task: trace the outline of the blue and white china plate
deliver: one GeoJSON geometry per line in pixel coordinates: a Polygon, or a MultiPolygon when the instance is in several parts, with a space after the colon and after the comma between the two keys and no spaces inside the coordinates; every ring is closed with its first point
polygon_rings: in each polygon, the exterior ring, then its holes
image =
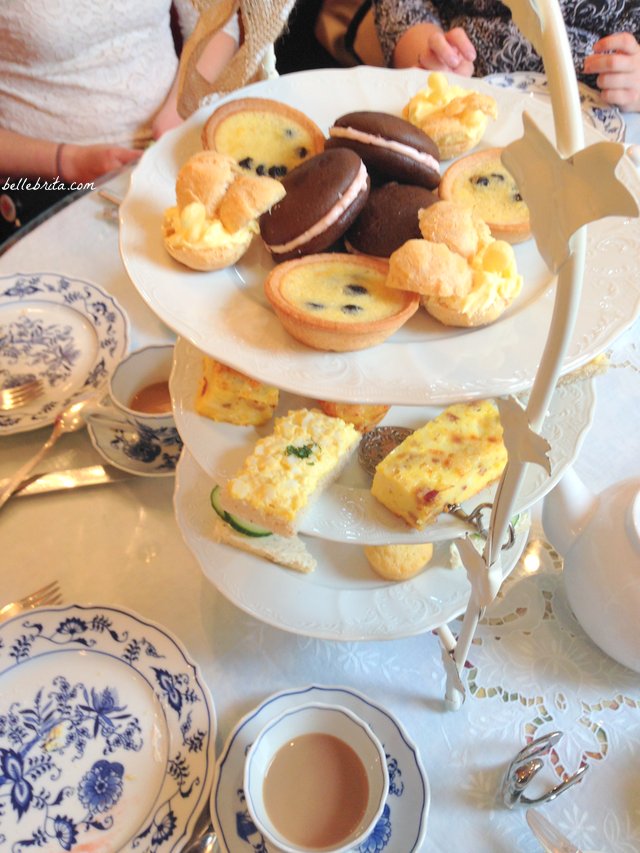
{"type": "Polygon", "coordinates": [[[180,849],[208,799],[214,772],[216,721],[212,699],[197,670],[177,640],[159,626],[119,608],[93,606],[72,606],[31,611],[0,625],[0,827],[0,849],[14,852],[44,848],[49,853],[77,850],[165,853],[180,849]]]}
{"type": "MultiPolygon", "coordinates": [[[[592,125],[611,141],[620,142],[624,140],[625,134],[625,122],[619,110],[603,101],[598,92],[582,83],[578,83],[580,101],[583,112],[592,125]]],[[[515,90],[526,95],[543,96],[550,97],[549,84],[545,75],[537,72],[513,72],[489,75],[483,78],[487,82],[497,87],[515,90]]]]}
{"type": "Polygon", "coordinates": [[[217,764],[211,800],[211,816],[223,853],[278,853],[278,849],[265,844],[249,816],[242,787],[244,759],[248,748],[257,734],[267,722],[286,710],[314,701],[345,706],[368,723],[381,741],[386,755],[389,774],[389,792],[382,816],[368,840],[352,853],[410,853],[421,850],[426,831],[430,800],[429,782],[416,747],[400,723],[382,706],[352,688],[311,685],[281,692],[270,697],[241,720],[230,734],[217,764]]]}
{"type": "MultiPolygon", "coordinates": [[[[549,270],[533,239],[514,245],[517,264],[524,277],[522,292],[501,318],[488,326],[466,329],[443,326],[421,310],[384,343],[361,351],[341,353],[316,351],[294,340],[283,328],[264,295],[264,280],[274,263],[259,237],[235,266],[212,272],[196,272],[178,264],[166,252],[159,227],[165,208],[175,203],[175,177],[186,159],[201,148],[201,130],[213,107],[204,105],[145,152],[134,170],[127,195],[121,207],[120,249],[127,272],[144,300],[169,327],[197,348],[262,381],[298,395],[354,403],[376,403],[415,406],[440,405],[517,393],[532,387],[548,335],[554,303],[556,277],[549,270]]],[[[588,225],[586,268],[582,294],[572,335],[560,368],[563,374],[581,366],[605,350],[640,314],[640,268],[635,260],[640,252],[640,218],[606,217],[588,225]]],[[[378,110],[400,115],[408,100],[426,84],[428,73],[422,69],[359,67],[302,71],[257,83],[225,97],[225,101],[248,95],[272,98],[302,110],[325,131],[341,115],[356,110],[378,110]]],[[[525,111],[549,139],[556,140],[551,102],[548,96],[492,84],[484,80],[447,75],[457,84],[495,97],[499,116],[487,126],[482,147],[504,146],[521,137],[525,111]]],[[[640,175],[629,157],[623,156],[617,169],[620,181],[640,200],[640,175]]],[[[586,146],[606,140],[591,111],[583,113],[586,146]]]]}
{"type": "Polygon", "coordinates": [[[51,424],[60,410],[77,398],[87,396],[106,387],[109,376],[127,351],[129,332],[128,318],[118,302],[95,284],[55,273],[16,274],[0,277],[0,388],[10,387],[37,377],[43,380],[45,393],[27,406],[10,412],[0,412],[0,435],[27,431],[51,424]]]}
{"type": "Polygon", "coordinates": [[[175,426],[151,430],[140,426],[137,440],[133,440],[126,427],[120,430],[94,422],[88,422],[87,429],[93,446],[106,461],[119,468],[135,475],[151,477],[173,476],[182,450],[182,441],[175,426]]]}
{"type": "MultiPolygon", "coordinates": [[[[211,534],[213,513],[210,497],[214,482],[205,474],[185,446],[177,468],[174,502],[176,520],[185,542],[198,561],[206,578],[238,608],[267,624],[299,635],[331,640],[351,641],[393,639],[420,634],[434,629],[460,615],[467,608],[470,588],[464,568],[451,568],[449,543],[436,543],[428,569],[402,583],[385,581],[374,573],[366,558],[361,544],[334,542],[316,537],[301,537],[317,563],[316,570],[307,574],[296,572],[235,548],[214,541],[211,534]]],[[[516,534],[516,543],[503,559],[503,573],[505,577],[513,570],[528,539],[528,520],[516,534]]]]}

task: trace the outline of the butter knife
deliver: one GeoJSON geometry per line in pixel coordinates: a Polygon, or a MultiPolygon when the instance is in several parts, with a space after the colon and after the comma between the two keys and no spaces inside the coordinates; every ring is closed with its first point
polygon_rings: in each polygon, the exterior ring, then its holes
{"type": "Polygon", "coordinates": [[[557,829],[551,822],[538,811],[529,808],[526,813],[527,822],[536,839],[540,842],[544,850],[548,853],[583,853],[580,849],[557,829]]]}
{"type": "MultiPolygon", "coordinates": [[[[127,472],[108,464],[104,464],[64,470],[33,474],[21,482],[13,494],[14,498],[45,493],[118,482],[134,478],[134,474],[127,472]]],[[[0,490],[8,480],[0,481],[0,490]]]]}

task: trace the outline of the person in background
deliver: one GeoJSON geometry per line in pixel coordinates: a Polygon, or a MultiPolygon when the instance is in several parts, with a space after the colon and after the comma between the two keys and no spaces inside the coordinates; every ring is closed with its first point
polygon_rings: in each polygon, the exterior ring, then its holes
{"type": "MultiPolygon", "coordinates": [[[[140,158],[143,149],[166,131],[182,122],[176,108],[178,59],[172,27],[172,0],[108,0],[46,0],[7,0],[0,4],[0,241],[78,184],[86,184],[140,158]],[[61,189],[34,190],[34,182],[58,185],[61,189]],[[32,179],[29,190],[19,178],[32,179]]],[[[209,42],[198,65],[203,75],[213,81],[238,49],[239,23],[235,14],[209,42]]],[[[175,0],[182,37],[187,37],[198,17],[188,0],[175,0]]]]}
{"type": "MultiPolygon", "coordinates": [[[[542,60],[513,22],[508,6],[493,0],[373,0],[376,28],[387,64],[397,68],[417,66],[430,70],[450,71],[465,76],[482,76],[494,73],[518,71],[543,71],[542,60]]],[[[565,23],[578,79],[590,86],[599,89],[603,100],[626,111],[640,112],[640,3],[618,0],[559,0],[565,23]]]]}

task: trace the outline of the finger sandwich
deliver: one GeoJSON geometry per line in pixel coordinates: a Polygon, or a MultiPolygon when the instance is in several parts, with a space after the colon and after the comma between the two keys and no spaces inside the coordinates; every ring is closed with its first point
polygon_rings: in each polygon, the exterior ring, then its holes
{"type": "Polygon", "coordinates": [[[257,441],[252,453],[246,458],[240,471],[223,487],[220,498],[222,507],[228,512],[283,536],[293,536],[297,532],[302,514],[313,498],[339,474],[361,437],[355,427],[339,418],[328,416],[319,411],[302,408],[275,420],[273,433],[257,441]]]}

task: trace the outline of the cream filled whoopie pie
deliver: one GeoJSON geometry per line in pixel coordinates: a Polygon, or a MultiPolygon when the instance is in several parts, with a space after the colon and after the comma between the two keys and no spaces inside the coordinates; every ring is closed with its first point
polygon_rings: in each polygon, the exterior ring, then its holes
{"type": "Polygon", "coordinates": [[[360,157],[348,148],[325,151],[309,159],[281,179],[286,192],[284,198],[259,220],[260,233],[267,248],[276,262],[283,261],[329,249],[340,239],[362,209],[369,195],[370,183],[367,171],[360,157]]]}
{"type": "Polygon", "coordinates": [[[436,188],[440,181],[440,157],[437,145],[428,135],[405,119],[387,113],[371,111],[357,111],[339,117],[330,128],[326,148],[345,147],[354,151],[361,157],[372,177],[378,182],[393,181],[412,184],[432,189],[436,188]]]}

